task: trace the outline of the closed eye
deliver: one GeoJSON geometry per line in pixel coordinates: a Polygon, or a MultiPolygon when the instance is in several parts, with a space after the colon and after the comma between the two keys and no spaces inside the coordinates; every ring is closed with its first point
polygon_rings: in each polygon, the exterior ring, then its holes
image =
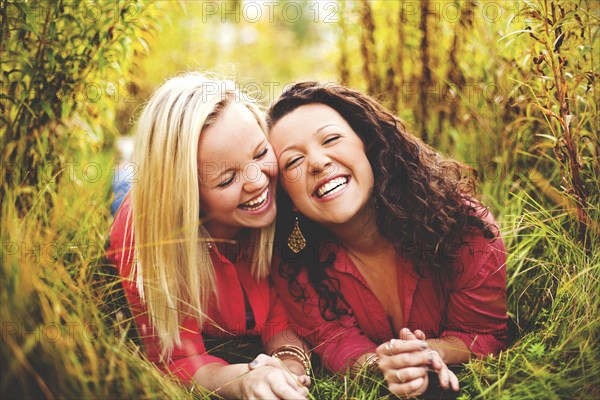
{"type": "Polygon", "coordinates": [[[286,170],[296,165],[302,158],[302,156],[297,156],[299,157],[293,158],[284,165],[284,169],[286,170]]]}
{"type": "Polygon", "coordinates": [[[254,160],[258,160],[263,158],[267,153],[268,152],[268,148],[266,146],[265,149],[259,153],[259,154],[254,157],[254,160]]]}
{"type": "Polygon", "coordinates": [[[232,174],[231,176],[217,185],[219,187],[224,188],[228,186],[234,181],[235,175],[236,174],[232,174]]]}
{"type": "Polygon", "coordinates": [[[335,135],[331,135],[326,138],[325,139],[322,144],[325,145],[333,142],[340,138],[342,136],[337,134],[335,135]]]}

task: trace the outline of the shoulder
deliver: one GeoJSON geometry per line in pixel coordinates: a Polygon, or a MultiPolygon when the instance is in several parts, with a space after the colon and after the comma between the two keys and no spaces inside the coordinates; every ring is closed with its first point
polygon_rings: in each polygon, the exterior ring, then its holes
{"type": "Polygon", "coordinates": [[[497,221],[489,210],[479,202],[472,202],[473,207],[476,214],[484,223],[493,235],[492,237],[488,237],[483,233],[481,229],[474,227],[466,231],[460,239],[452,253],[452,268],[455,279],[455,286],[466,286],[470,283],[476,280],[480,280],[494,275],[500,278],[505,276],[506,260],[506,250],[497,221]]]}
{"type": "Polygon", "coordinates": [[[504,243],[501,234],[499,225],[494,216],[487,207],[480,203],[475,201],[471,201],[470,204],[473,208],[473,215],[480,219],[483,223],[485,230],[489,231],[489,234],[484,234],[480,228],[476,227],[472,227],[466,230],[462,237],[462,247],[466,250],[482,253],[491,252],[495,250],[504,250],[504,243]]]}

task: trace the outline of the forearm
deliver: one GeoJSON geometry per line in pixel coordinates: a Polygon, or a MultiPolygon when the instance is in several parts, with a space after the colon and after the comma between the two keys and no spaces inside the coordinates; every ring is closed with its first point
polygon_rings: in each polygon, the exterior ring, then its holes
{"type": "MultiPolygon", "coordinates": [[[[265,350],[267,354],[271,355],[274,351],[282,346],[290,345],[298,347],[308,354],[310,353],[308,347],[294,331],[290,330],[284,330],[274,335],[271,341],[265,345],[265,350]]],[[[304,364],[294,357],[283,357],[282,362],[286,367],[286,368],[296,375],[300,376],[306,374],[306,370],[304,364]]]]}
{"type": "Polygon", "coordinates": [[[217,363],[209,363],[198,369],[193,378],[200,386],[225,398],[243,398],[242,387],[242,377],[249,372],[249,368],[247,364],[237,364],[225,365],[217,363]]]}
{"type": "Polygon", "coordinates": [[[460,338],[453,336],[446,336],[448,337],[427,339],[426,341],[431,349],[437,351],[447,365],[459,364],[468,362],[472,354],[470,350],[460,338]]]}
{"type": "Polygon", "coordinates": [[[309,351],[308,347],[296,333],[295,331],[291,330],[283,330],[283,331],[276,333],[269,342],[265,344],[265,353],[270,354],[275,350],[280,347],[286,345],[291,345],[296,346],[302,349],[306,352],[309,351]]]}
{"type": "Polygon", "coordinates": [[[353,363],[348,366],[350,367],[360,369],[370,358],[376,355],[376,353],[374,352],[369,352],[364,354],[353,360],[354,361],[353,363]]]}
{"type": "Polygon", "coordinates": [[[348,370],[352,376],[356,376],[360,373],[367,371],[372,372],[378,371],[379,355],[375,352],[369,352],[361,355],[349,361],[348,366],[348,370]]]}

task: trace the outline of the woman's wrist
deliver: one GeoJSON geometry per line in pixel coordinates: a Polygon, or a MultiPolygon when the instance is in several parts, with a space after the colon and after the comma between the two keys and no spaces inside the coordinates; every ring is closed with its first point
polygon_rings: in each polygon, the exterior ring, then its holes
{"type": "Polygon", "coordinates": [[[280,361],[283,363],[287,370],[298,376],[306,375],[306,368],[305,368],[303,363],[293,358],[287,358],[283,360],[280,361]]]}
{"type": "Polygon", "coordinates": [[[376,372],[380,369],[378,368],[380,359],[377,353],[366,353],[357,359],[351,367],[351,372],[355,375],[359,374],[362,371],[374,373],[372,372],[376,372]]]}
{"type": "Polygon", "coordinates": [[[301,373],[296,373],[296,369],[292,370],[297,375],[305,375],[310,376],[312,367],[311,368],[310,355],[301,348],[297,346],[293,345],[283,345],[274,350],[271,354],[272,357],[280,359],[287,367],[289,362],[293,369],[298,362],[302,367],[302,371],[298,371],[301,373]]]}
{"type": "Polygon", "coordinates": [[[220,396],[226,398],[243,398],[243,393],[244,381],[251,370],[247,364],[231,364],[225,365],[218,363],[209,363],[199,368],[193,376],[194,381],[202,387],[214,392],[220,396]]]}

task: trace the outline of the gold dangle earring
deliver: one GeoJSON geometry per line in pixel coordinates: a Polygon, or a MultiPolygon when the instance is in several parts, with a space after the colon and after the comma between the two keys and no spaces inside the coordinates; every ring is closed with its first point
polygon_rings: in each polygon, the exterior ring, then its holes
{"type": "Polygon", "coordinates": [[[295,224],[293,229],[288,239],[288,246],[294,253],[298,253],[304,249],[306,245],[306,240],[301,231],[299,225],[299,221],[297,215],[295,219],[295,224]]]}

